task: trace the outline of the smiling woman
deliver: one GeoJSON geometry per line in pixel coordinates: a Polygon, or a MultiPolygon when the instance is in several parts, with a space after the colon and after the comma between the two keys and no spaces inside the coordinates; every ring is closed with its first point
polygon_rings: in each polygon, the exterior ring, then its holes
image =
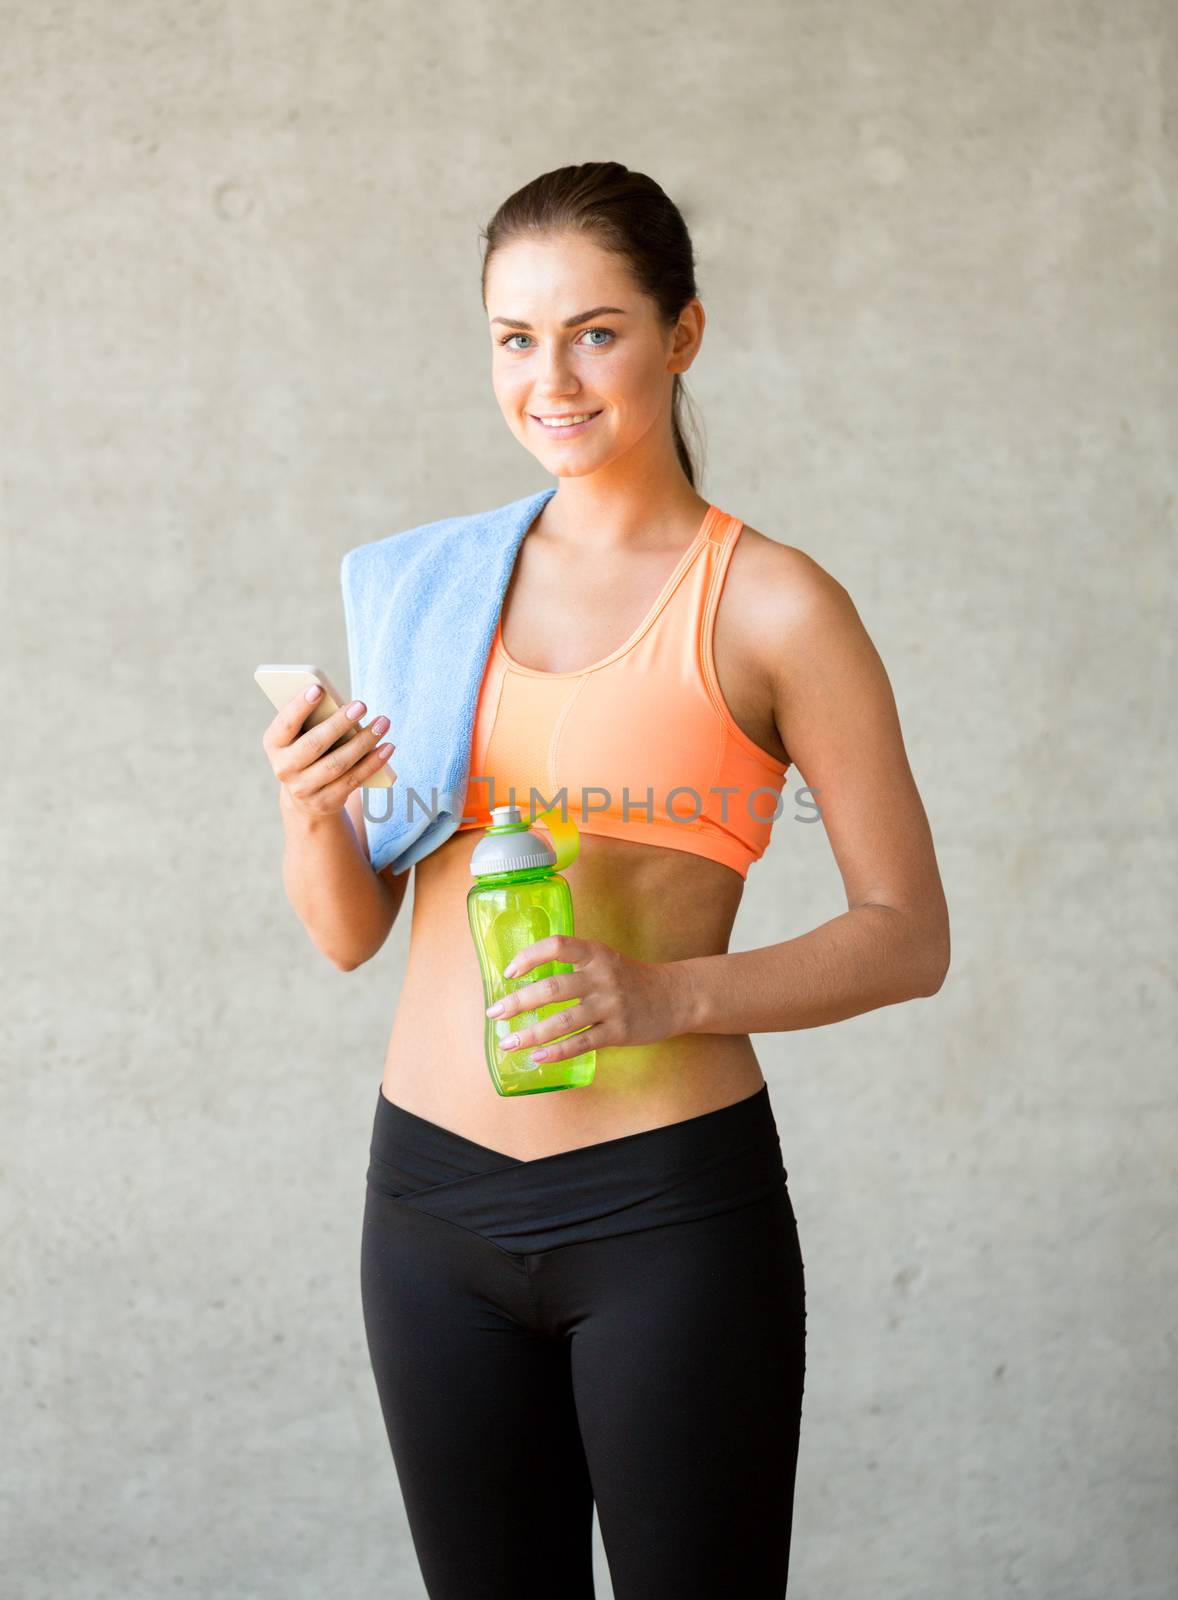
{"type": "MultiPolygon", "coordinates": [[[[937,991],[948,962],[948,920],[930,836],[882,664],[845,589],[801,551],[762,534],[702,494],[684,428],[685,380],[706,326],[682,214],[654,180],[610,161],[549,171],[507,198],[486,227],[482,282],[494,395],[510,433],[559,484],[523,531],[484,668],[472,735],[467,821],[417,862],[409,953],[377,1094],[361,1251],[361,1290],[370,1357],[413,1538],[431,1600],[593,1596],[591,1526],[595,1502],[616,1593],[657,1600],[786,1595],[805,1362],[805,1290],[802,1258],[776,1121],[750,1034],[817,1026],[937,991]],[[482,1055],[484,992],[465,917],[471,854],[490,806],[520,796],[597,788],[610,798],[580,815],[581,851],[567,871],[578,914],[566,972],[518,988],[505,1015],[574,1002],[580,1030],[566,1046],[567,1009],[520,1030],[510,1048],[598,1051],[595,1081],[569,1091],[506,1099],[493,1092],[482,1055]],[[805,935],[735,955],[727,950],[748,869],[766,850],[788,767],[796,763],[817,791],[848,907],[805,935]]],[[[348,746],[361,770],[343,778],[324,750],[339,734],[330,721],[303,735],[289,718],[267,736],[283,784],[287,891],[318,945],[349,971],[376,954],[399,912],[408,873],[372,872],[360,799],[375,722],[348,746]]]]}
{"type": "MultiPolygon", "coordinates": [[[[624,463],[627,479],[671,443],[681,482],[694,489],[697,469],[684,437],[684,374],[698,351],[705,321],[696,286],[692,243],[681,214],[656,183],[613,162],[561,169],[559,194],[547,175],[506,200],[484,233],[483,299],[494,344],[493,384],[507,423],[530,450],[525,423],[592,413],[595,421],[570,428],[569,437],[591,439],[594,452],[627,450],[657,427],[657,436],[624,463]],[[577,297],[589,285],[601,285],[604,295],[577,297]]],[[[618,526],[623,481],[616,470],[595,484],[594,499],[605,497],[603,524],[618,526]]],[[[674,494],[661,506],[652,495],[645,526],[674,509],[674,494]]],[[[568,457],[561,456],[558,476],[569,472],[568,457]]]]}

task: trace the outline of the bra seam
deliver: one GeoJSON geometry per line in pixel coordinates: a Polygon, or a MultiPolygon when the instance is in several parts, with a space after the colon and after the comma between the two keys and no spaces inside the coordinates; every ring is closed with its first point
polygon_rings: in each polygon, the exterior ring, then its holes
{"type": "Polygon", "coordinates": [[[559,788],[557,778],[558,744],[565,724],[573,706],[584,688],[586,679],[582,676],[573,686],[572,693],[567,695],[563,706],[557,718],[549,740],[547,755],[548,775],[549,783],[558,794],[559,788]]]}

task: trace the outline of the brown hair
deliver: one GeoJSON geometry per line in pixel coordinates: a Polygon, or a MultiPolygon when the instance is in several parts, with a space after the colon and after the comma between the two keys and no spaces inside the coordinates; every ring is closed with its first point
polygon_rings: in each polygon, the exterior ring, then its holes
{"type": "MultiPolygon", "coordinates": [[[[652,178],[615,162],[596,162],[562,167],[535,178],[503,201],[479,236],[486,242],[480,282],[485,310],[488,266],[495,251],[522,236],[541,237],[569,230],[587,233],[599,246],[623,258],[639,290],[654,301],[660,317],[672,327],[687,304],[697,294],[693,248],[687,226],[678,208],[652,178]]],[[[695,461],[684,436],[682,410],[686,392],[682,373],[673,377],[672,426],[677,457],[692,487],[697,489],[695,461]]]]}

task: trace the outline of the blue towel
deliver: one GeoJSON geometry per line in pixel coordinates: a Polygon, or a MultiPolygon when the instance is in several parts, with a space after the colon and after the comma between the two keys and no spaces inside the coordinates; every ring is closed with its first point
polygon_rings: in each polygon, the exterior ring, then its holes
{"type": "Polygon", "coordinates": [[[396,744],[389,763],[398,776],[391,788],[364,789],[365,821],[372,867],[404,871],[447,840],[459,827],[468,784],[475,714],[487,658],[520,543],[556,487],[488,511],[443,519],[352,548],[341,558],[341,575],[352,697],[365,701],[367,719],[384,713],[391,721],[385,738],[396,744]]]}

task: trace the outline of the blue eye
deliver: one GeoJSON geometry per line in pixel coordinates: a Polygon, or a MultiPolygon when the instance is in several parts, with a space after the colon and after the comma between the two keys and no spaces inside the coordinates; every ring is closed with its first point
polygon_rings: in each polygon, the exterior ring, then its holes
{"type": "MultiPolygon", "coordinates": [[[[513,339],[520,338],[530,338],[530,335],[522,333],[507,334],[498,340],[499,346],[508,346],[513,339]]],[[[606,335],[607,340],[613,340],[617,337],[613,331],[600,327],[592,327],[584,330],[587,334],[598,333],[606,335]]],[[[603,343],[592,343],[589,348],[605,348],[603,343]]]]}

